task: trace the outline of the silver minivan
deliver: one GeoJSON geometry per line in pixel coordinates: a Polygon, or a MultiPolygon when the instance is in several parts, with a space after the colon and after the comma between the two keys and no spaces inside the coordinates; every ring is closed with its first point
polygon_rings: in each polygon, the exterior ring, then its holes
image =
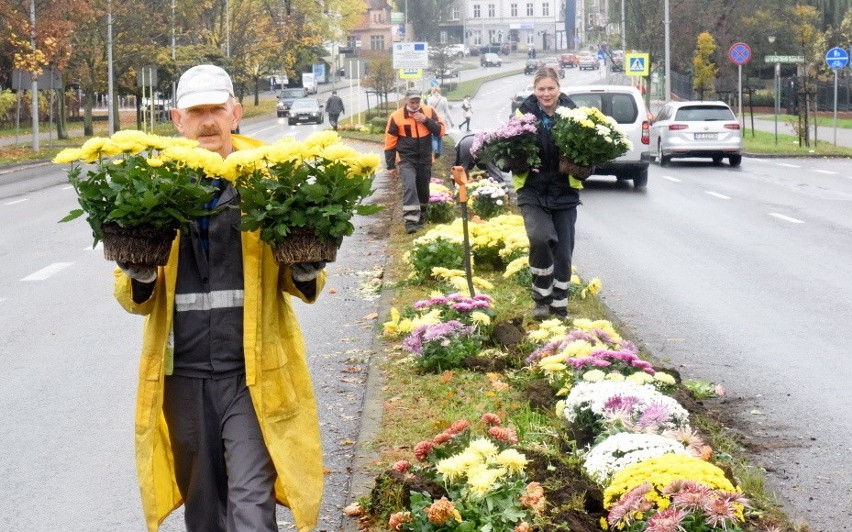
{"type": "Polygon", "coordinates": [[[650,123],[647,109],[639,90],[631,86],[614,85],[565,86],[561,90],[579,107],[596,107],[606,115],[613,118],[627,135],[633,145],[632,150],[611,162],[595,167],[595,175],[613,175],[619,180],[632,180],[635,188],[646,187],[648,179],[648,168],[650,163],[649,136],[650,123]]]}

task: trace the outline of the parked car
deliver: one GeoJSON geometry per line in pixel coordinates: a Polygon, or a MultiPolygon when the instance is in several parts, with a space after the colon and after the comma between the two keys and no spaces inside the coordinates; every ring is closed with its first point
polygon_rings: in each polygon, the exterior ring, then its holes
{"type": "Polygon", "coordinates": [[[599,70],[599,63],[596,55],[591,52],[582,52],[578,54],[578,66],[579,70],[599,70]]]}
{"type": "Polygon", "coordinates": [[[577,106],[597,107],[606,115],[612,117],[629,138],[633,146],[629,152],[613,161],[595,167],[595,175],[613,175],[619,180],[632,180],[635,188],[646,187],[648,179],[648,169],[650,161],[649,142],[649,116],[643,99],[638,89],[630,86],[612,85],[593,85],[565,87],[561,91],[571,98],[577,106]]]}
{"type": "Polygon", "coordinates": [[[543,66],[548,67],[553,69],[561,79],[565,77],[565,72],[561,65],[559,61],[555,60],[546,60],[543,66]]]}
{"type": "Polygon", "coordinates": [[[461,58],[465,57],[470,55],[470,51],[466,45],[462,44],[451,44],[446,47],[447,53],[456,57],[461,58]]]}
{"type": "Polygon", "coordinates": [[[536,59],[528,59],[525,64],[524,73],[526,75],[534,74],[541,66],[542,62],[536,59]]]}
{"type": "Polygon", "coordinates": [[[447,64],[442,67],[437,66],[430,68],[430,71],[436,79],[440,79],[457,78],[460,74],[460,70],[456,65],[447,64]]]}
{"type": "Polygon", "coordinates": [[[296,99],[305,98],[307,97],[308,93],[307,89],[303,87],[297,88],[286,88],[282,90],[278,97],[277,108],[277,117],[283,117],[288,115],[291,105],[296,99]]]}
{"type": "Polygon", "coordinates": [[[662,107],[651,126],[650,138],[657,160],[661,166],[667,165],[672,158],[692,157],[711,158],[715,164],[720,164],[724,157],[728,159],[730,165],[735,167],[741,165],[742,155],[742,138],[740,125],[734,113],[728,105],[720,101],[685,101],[681,102],[669,102],[662,107]]]}
{"type": "Polygon", "coordinates": [[[323,107],[316,98],[302,98],[293,101],[289,111],[288,124],[293,125],[300,123],[306,123],[313,122],[318,124],[324,123],[324,116],[323,107]]]}
{"type": "Polygon", "coordinates": [[[531,95],[534,91],[534,86],[530,84],[524,90],[516,92],[511,99],[511,108],[510,117],[514,116],[515,112],[522,102],[531,95]]]}
{"type": "Polygon", "coordinates": [[[485,67],[492,66],[499,67],[502,65],[502,61],[500,57],[495,53],[488,53],[484,53],[484,54],[480,56],[480,65],[485,67]]]}
{"type": "Polygon", "coordinates": [[[573,53],[564,53],[559,56],[559,61],[564,68],[574,68],[578,66],[579,61],[577,55],[573,53]]]}

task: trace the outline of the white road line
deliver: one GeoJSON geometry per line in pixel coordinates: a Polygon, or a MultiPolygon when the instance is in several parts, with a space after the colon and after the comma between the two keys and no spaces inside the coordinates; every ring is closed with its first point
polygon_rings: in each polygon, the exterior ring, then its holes
{"type": "Polygon", "coordinates": [[[781,220],[787,221],[793,223],[801,224],[805,223],[804,221],[777,213],[771,212],[770,211],[769,215],[777,218],[781,220]]]}
{"type": "Polygon", "coordinates": [[[5,298],[0,298],[0,303],[1,303],[7,299],[5,298]]]}
{"type": "Polygon", "coordinates": [[[814,171],[818,173],[833,175],[836,175],[838,172],[826,170],[816,169],[814,171]]]}
{"type": "Polygon", "coordinates": [[[64,269],[74,264],[71,262],[57,262],[59,263],[54,263],[28,276],[21,279],[21,281],[37,281],[44,280],[64,269]]]}
{"type": "Polygon", "coordinates": [[[705,191],[706,194],[716,197],[720,199],[731,199],[730,197],[716,192],[710,191],[705,191]]]}
{"type": "Polygon", "coordinates": [[[73,186],[69,185],[68,186],[62,187],[61,191],[62,190],[66,190],[73,189],[73,186]]]}
{"type": "Polygon", "coordinates": [[[15,200],[5,203],[5,205],[12,205],[24,202],[29,200],[29,198],[24,198],[16,200],[15,200]]]}
{"type": "Polygon", "coordinates": [[[664,176],[660,176],[663,178],[673,182],[680,182],[683,180],[669,176],[663,175],[664,176]]]}
{"type": "Polygon", "coordinates": [[[796,165],[785,163],[778,163],[778,167],[779,166],[790,168],[801,168],[801,166],[800,165],[796,165]]]}

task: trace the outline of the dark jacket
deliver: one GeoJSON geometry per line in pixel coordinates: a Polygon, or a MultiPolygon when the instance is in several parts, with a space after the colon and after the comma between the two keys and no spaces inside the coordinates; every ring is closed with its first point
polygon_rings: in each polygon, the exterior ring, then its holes
{"type": "Polygon", "coordinates": [[[401,160],[411,163],[432,164],[432,135],[443,137],[445,130],[444,124],[438,113],[428,105],[421,105],[420,110],[427,118],[423,123],[417,122],[404,106],[390,115],[387,123],[384,150],[387,169],[395,168],[397,153],[401,160]]]}
{"type": "Polygon", "coordinates": [[[338,115],[345,112],[343,101],[338,95],[332,95],[327,99],[325,111],[329,114],[336,114],[338,115]]]}
{"type": "MultiPolygon", "coordinates": [[[[533,113],[539,121],[538,128],[538,143],[540,151],[541,167],[536,171],[529,171],[523,186],[517,191],[518,205],[533,204],[548,208],[569,208],[580,204],[578,190],[570,186],[568,175],[559,172],[559,154],[554,140],[549,128],[545,127],[543,121],[546,116],[541,108],[535,95],[530,95],[518,107],[516,114],[533,113]]],[[[561,93],[558,105],[575,109],[576,104],[567,96],[561,93]]]]}

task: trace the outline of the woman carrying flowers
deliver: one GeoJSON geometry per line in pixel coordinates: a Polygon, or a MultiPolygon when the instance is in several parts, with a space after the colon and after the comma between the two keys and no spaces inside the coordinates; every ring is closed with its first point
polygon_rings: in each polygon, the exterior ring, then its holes
{"type": "Polygon", "coordinates": [[[559,172],[560,155],[551,130],[557,118],[555,114],[557,107],[576,108],[571,99],[561,93],[558,75],[551,67],[538,70],[534,79],[534,93],[521,103],[516,112],[518,116],[532,113],[537,119],[537,142],[541,163],[537,168],[515,176],[518,205],[522,214],[530,244],[529,261],[532,278],[532,298],[535,304],[533,315],[536,320],[544,320],[552,315],[559,318],[567,318],[568,291],[571,274],[571,262],[575,239],[576,208],[580,203],[578,192],[583,186],[576,177],[559,172]]]}

